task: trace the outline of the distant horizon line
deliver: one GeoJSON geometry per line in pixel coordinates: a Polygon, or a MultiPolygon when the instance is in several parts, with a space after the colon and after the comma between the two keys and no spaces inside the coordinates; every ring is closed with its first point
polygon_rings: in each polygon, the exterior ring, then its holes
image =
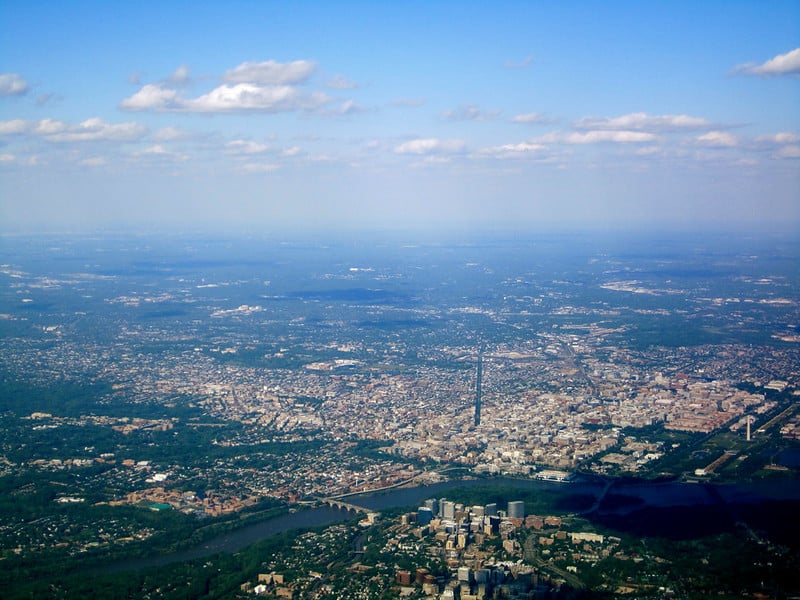
{"type": "Polygon", "coordinates": [[[340,226],[334,227],[231,227],[152,225],[73,227],[0,227],[0,238],[61,236],[66,237],[146,237],[164,235],[171,237],[244,238],[303,239],[335,239],[346,237],[353,239],[369,239],[377,237],[420,239],[426,241],[438,239],[449,241],[461,239],[494,239],[511,237],[521,239],[533,236],[574,236],[579,235],[637,237],[646,236],[670,237],[715,236],[734,235],[738,238],[761,237],[795,238],[800,242],[800,228],[792,223],[784,223],[779,226],[735,225],[708,227],[687,227],[632,224],[611,226],[605,225],[557,225],[490,227],[401,227],[340,226]]]}

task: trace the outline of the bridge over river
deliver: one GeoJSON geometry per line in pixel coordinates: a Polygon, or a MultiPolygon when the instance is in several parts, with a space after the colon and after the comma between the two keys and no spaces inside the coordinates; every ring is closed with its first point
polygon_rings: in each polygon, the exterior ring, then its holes
{"type": "Polygon", "coordinates": [[[321,498],[319,502],[328,506],[342,510],[351,511],[368,515],[376,513],[376,511],[368,509],[364,507],[348,503],[338,498],[332,497],[334,498],[321,498]]]}

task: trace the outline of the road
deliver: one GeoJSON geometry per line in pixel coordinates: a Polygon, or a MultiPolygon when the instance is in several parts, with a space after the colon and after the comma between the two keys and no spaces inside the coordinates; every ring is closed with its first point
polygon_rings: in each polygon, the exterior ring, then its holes
{"type": "Polygon", "coordinates": [[[525,561],[549,573],[554,574],[564,580],[567,584],[576,589],[581,589],[585,587],[582,581],[574,574],[566,571],[542,558],[536,548],[536,535],[531,535],[526,539],[523,551],[523,557],[525,561]]]}

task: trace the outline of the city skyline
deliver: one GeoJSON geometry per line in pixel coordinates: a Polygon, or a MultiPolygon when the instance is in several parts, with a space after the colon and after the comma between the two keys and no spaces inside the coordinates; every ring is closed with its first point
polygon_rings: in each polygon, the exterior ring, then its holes
{"type": "Polygon", "coordinates": [[[112,5],[94,2],[28,4],[8,1],[0,10],[0,220],[5,231],[113,228],[194,228],[237,230],[411,229],[440,231],[555,228],[778,229],[794,231],[800,223],[800,7],[795,3],[605,3],[405,3],[389,5],[354,2],[271,4],[245,2],[112,5]]]}

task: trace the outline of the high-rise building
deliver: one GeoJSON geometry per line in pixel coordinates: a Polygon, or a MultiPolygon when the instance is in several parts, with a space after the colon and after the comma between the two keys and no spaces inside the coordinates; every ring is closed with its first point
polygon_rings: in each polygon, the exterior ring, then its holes
{"type": "Polygon", "coordinates": [[[417,521],[419,525],[427,525],[431,522],[433,518],[433,512],[429,507],[423,506],[418,508],[417,513],[417,521]]]}
{"type": "Polygon", "coordinates": [[[443,500],[440,504],[440,513],[443,519],[448,519],[453,520],[455,517],[455,503],[447,500],[443,500]]]}
{"type": "Polygon", "coordinates": [[[511,501],[508,503],[507,514],[508,518],[524,519],[525,515],[525,506],[524,501],[511,501]]]}
{"type": "Polygon", "coordinates": [[[484,523],[484,533],[487,535],[493,535],[498,533],[501,520],[499,516],[489,516],[484,523]]]}

